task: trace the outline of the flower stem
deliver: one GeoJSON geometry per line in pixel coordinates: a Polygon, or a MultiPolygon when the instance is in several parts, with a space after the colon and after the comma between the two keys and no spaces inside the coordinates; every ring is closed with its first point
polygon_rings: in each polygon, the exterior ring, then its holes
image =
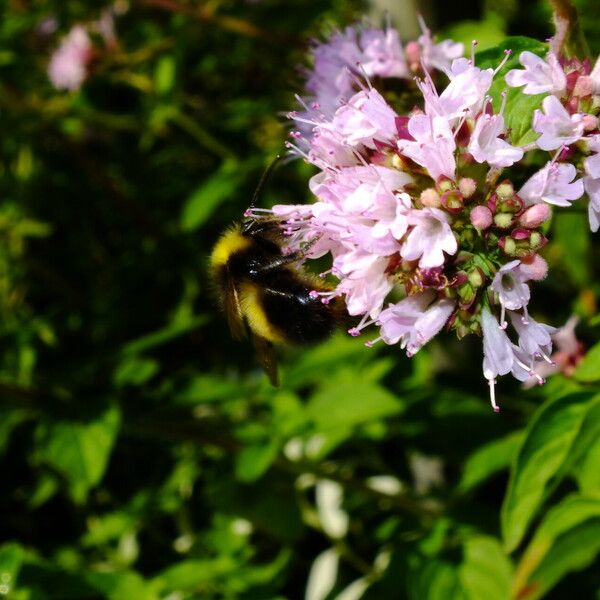
{"type": "Polygon", "coordinates": [[[577,10],[570,0],[550,0],[550,4],[553,12],[553,19],[556,32],[551,41],[550,48],[557,55],[562,51],[569,57],[576,56],[582,59],[590,56],[590,51],[586,40],[580,25],[577,10]]]}

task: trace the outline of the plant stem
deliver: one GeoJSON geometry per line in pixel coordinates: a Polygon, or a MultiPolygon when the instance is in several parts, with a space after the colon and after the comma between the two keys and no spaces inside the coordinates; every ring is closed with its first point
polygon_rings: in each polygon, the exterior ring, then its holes
{"type": "Polygon", "coordinates": [[[590,56],[590,52],[582,30],[580,26],[577,10],[570,0],[549,0],[553,11],[553,19],[556,32],[551,41],[550,47],[553,52],[558,55],[562,50],[569,57],[577,56],[578,58],[583,59],[590,56]]]}

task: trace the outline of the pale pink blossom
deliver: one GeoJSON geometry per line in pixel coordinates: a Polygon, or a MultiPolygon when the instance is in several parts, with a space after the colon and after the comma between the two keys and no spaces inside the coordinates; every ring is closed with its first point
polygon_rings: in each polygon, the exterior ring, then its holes
{"type": "Polygon", "coordinates": [[[550,161],[530,178],[518,192],[519,197],[529,206],[540,202],[544,202],[558,206],[570,206],[572,201],[581,197],[584,192],[584,184],[581,179],[573,181],[577,174],[577,169],[570,163],[558,163],[550,161]]]}
{"type": "Polygon", "coordinates": [[[600,94],[600,56],[599,56],[590,74],[590,78],[593,80],[594,94],[600,94]]]}
{"type": "Polygon", "coordinates": [[[498,296],[498,299],[501,305],[501,327],[506,327],[504,316],[506,310],[526,309],[528,303],[530,298],[530,291],[529,286],[525,283],[526,278],[520,269],[521,262],[517,259],[502,266],[495,275],[490,287],[498,296]]]}
{"type": "Polygon", "coordinates": [[[509,373],[513,367],[514,357],[512,345],[508,337],[488,308],[484,306],[481,316],[481,325],[483,337],[483,371],[484,377],[488,380],[490,388],[490,401],[495,412],[500,411],[495,400],[495,381],[496,377],[509,373]]]}
{"type": "Polygon", "coordinates": [[[551,334],[551,338],[556,348],[555,352],[550,355],[550,361],[545,360],[536,362],[535,371],[536,377],[532,377],[526,381],[524,387],[529,387],[536,383],[536,378],[546,378],[557,373],[562,373],[568,377],[572,375],[576,367],[582,359],[585,353],[584,345],[577,338],[575,334],[575,329],[580,319],[576,316],[571,316],[564,325],[551,334]]]}
{"type": "Polygon", "coordinates": [[[400,78],[406,78],[410,75],[397,29],[389,28],[384,30],[371,28],[362,31],[360,37],[360,44],[362,48],[362,57],[360,63],[368,77],[400,78]]]}
{"type": "Polygon", "coordinates": [[[423,32],[418,41],[420,45],[421,59],[427,68],[432,69],[432,68],[446,72],[450,67],[452,61],[462,56],[464,51],[464,47],[462,43],[455,42],[451,40],[445,40],[436,44],[433,39],[430,31],[426,26],[423,20],[421,20],[421,28],[423,32]]]}
{"type": "Polygon", "coordinates": [[[589,176],[583,178],[584,188],[589,200],[588,207],[588,214],[591,232],[597,232],[600,227],[600,178],[598,179],[589,176]]]}
{"type": "Polygon", "coordinates": [[[456,300],[447,299],[435,300],[435,294],[431,289],[410,296],[399,302],[391,305],[382,311],[377,320],[377,324],[380,325],[380,338],[388,344],[395,344],[400,343],[401,347],[407,351],[407,355],[412,356],[424,345],[440,332],[450,317],[456,306],[456,300]]]}
{"type": "Polygon", "coordinates": [[[558,99],[554,96],[550,95],[545,98],[542,103],[543,111],[538,110],[534,111],[533,128],[536,132],[541,134],[536,143],[539,148],[545,150],[551,150],[559,148],[562,146],[571,144],[577,141],[583,136],[584,130],[583,114],[578,114],[570,115],[558,99]]]}
{"type": "Polygon", "coordinates": [[[565,93],[567,84],[565,73],[554,53],[548,53],[547,61],[529,51],[523,51],[519,57],[519,61],[526,69],[514,69],[508,72],[505,78],[509,86],[514,87],[519,87],[524,86],[523,93],[532,95],[546,93],[550,93],[560,97],[565,93]]]}
{"type": "Polygon", "coordinates": [[[409,224],[413,226],[401,250],[401,256],[407,260],[419,260],[419,267],[424,269],[437,267],[443,265],[445,261],[444,252],[451,255],[456,253],[458,245],[449,223],[449,216],[444,211],[434,208],[426,208],[419,210],[413,210],[408,217],[409,224]]]}
{"type": "Polygon", "coordinates": [[[58,48],[51,57],[48,69],[48,77],[55,88],[74,91],[80,88],[87,76],[87,68],[92,56],[92,43],[85,28],[81,25],[75,25],[62,40],[58,48]]]}
{"type": "Polygon", "coordinates": [[[593,155],[587,157],[584,161],[584,167],[587,174],[594,178],[600,178],[600,134],[597,134],[585,139],[587,140],[589,150],[594,151],[593,155]]]}
{"type": "Polygon", "coordinates": [[[376,318],[381,311],[385,298],[394,285],[385,272],[388,264],[388,259],[360,250],[355,250],[334,258],[334,272],[340,275],[341,280],[336,290],[337,294],[344,294],[346,298],[346,307],[350,315],[363,315],[367,314],[372,318],[376,318]]]}
{"type": "Polygon", "coordinates": [[[327,130],[333,132],[341,144],[354,148],[362,145],[372,149],[377,149],[374,140],[391,142],[397,134],[395,122],[397,115],[380,94],[374,89],[357,92],[346,104],[341,106],[335,113],[332,120],[317,126],[316,131],[327,130]]]}
{"type": "Polygon", "coordinates": [[[433,117],[421,114],[411,116],[408,122],[408,131],[414,140],[398,140],[397,145],[400,152],[418,164],[426,168],[432,178],[437,180],[442,174],[454,180],[456,165],[454,154],[456,147],[454,136],[447,119],[443,117],[433,117]]]}
{"type": "Polygon", "coordinates": [[[521,349],[528,355],[534,358],[544,358],[550,361],[549,356],[552,351],[552,343],[551,336],[557,332],[556,328],[537,322],[530,317],[525,321],[520,314],[509,311],[509,315],[511,322],[519,337],[518,344],[521,349]]]}
{"type": "Polygon", "coordinates": [[[500,137],[505,133],[505,127],[503,115],[490,115],[483,112],[477,119],[476,124],[471,136],[468,148],[469,152],[477,162],[482,163],[486,162],[492,166],[501,167],[507,167],[522,159],[524,153],[523,149],[513,146],[500,137]]]}
{"type": "Polygon", "coordinates": [[[425,100],[425,111],[427,115],[444,117],[451,122],[455,122],[466,114],[473,117],[482,109],[484,100],[493,80],[493,69],[482,70],[472,65],[471,61],[461,58],[454,61],[447,73],[451,80],[439,96],[430,78],[418,83],[425,100]]]}

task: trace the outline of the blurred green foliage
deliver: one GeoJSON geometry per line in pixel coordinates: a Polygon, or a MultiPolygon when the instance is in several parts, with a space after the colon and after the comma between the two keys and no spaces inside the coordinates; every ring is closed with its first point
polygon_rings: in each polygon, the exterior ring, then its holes
{"type": "MultiPolygon", "coordinates": [[[[591,349],[571,380],[556,375],[544,388],[526,391],[505,380],[498,389],[504,411],[495,416],[488,407],[479,340],[442,338],[409,361],[395,348],[364,349],[362,342],[340,334],[322,346],[300,351],[281,349],[283,386],[273,390],[257,367],[248,343],[233,343],[216,308],[206,272],[206,258],[220,231],[241,216],[264,168],[281,149],[287,128],[281,115],[292,107],[303,82],[297,73],[310,37],[361,16],[359,2],[138,0],[116,19],[118,45],[95,59],[89,79],[78,93],[57,92],[46,79],[49,55],[73,23],[96,20],[104,6],[101,2],[9,0],[0,25],[0,460],[3,488],[0,498],[0,594],[17,600],[74,599],[146,600],[279,599],[342,600],[408,598],[418,600],[597,597],[600,587],[597,557],[600,550],[600,346],[596,303],[598,296],[598,241],[589,238],[584,216],[564,213],[552,226],[551,276],[534,291],[533,311],[558,326],[575,310],[583,320],[578,332],[591,349]]],[[[548,11],[543,3],[510,3],[501,12],[484,2],[475,21],[452,6],[454,23],[445,22],[447,6],[433,5],[432,19],[467,44],[475,33],[481,41],[480,61],[497,61],[505,34],[549,37],[548,11]]],[[[260,200],[265,204],[308,200],[309,167],[298,161],[279,167],[260,200]]],[[[593,2],[580,0],[583,24],[595,53],[600,50],[600,18],[593,2]]],[[[528,106],[507,115],[516,130],[533,97],[528,106]]]]}

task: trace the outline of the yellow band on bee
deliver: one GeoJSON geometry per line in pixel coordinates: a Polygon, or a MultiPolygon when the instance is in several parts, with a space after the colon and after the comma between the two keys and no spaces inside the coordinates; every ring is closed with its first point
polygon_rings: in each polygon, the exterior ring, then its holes
{"type": "Polygon", "coordinates": [[[242,312],[252,332],[261,337],[271,342],[278,343],[282,343],[286,341],[284,337],[275,327],[270,324],[261,302],[259,287],[251,283],[245,283],[240,288],[240,301],[242,312]]]}
{"type": "Polygon", "coordinates": [[[250,246],[252,242],[240,232],[239,227],[235,227],[225,232],[217,242],[210,257],[210,263],[213,268],[225,265],[232,255],[250,246]]]}

